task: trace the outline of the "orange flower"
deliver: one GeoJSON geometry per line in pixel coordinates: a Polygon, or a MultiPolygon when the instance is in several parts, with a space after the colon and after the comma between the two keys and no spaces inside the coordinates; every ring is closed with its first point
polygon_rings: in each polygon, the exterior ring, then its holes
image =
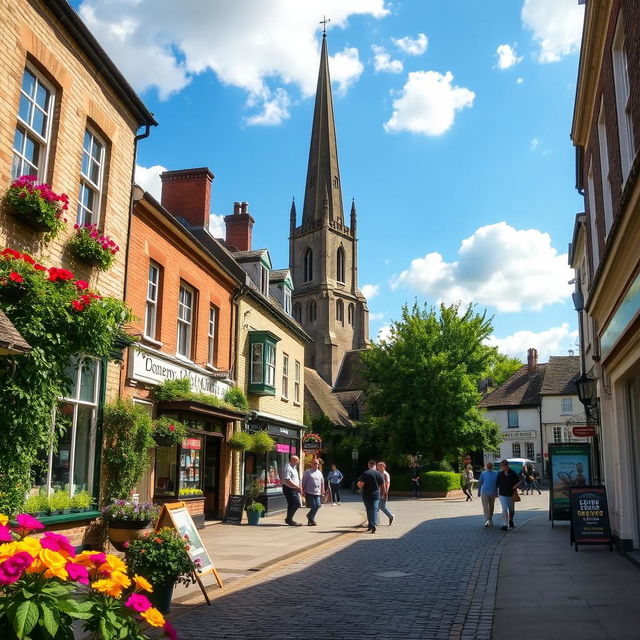
{"type": "Polygon", "coordinates": [[[149,581],[143,577],[138,575],[134,575],[133,579],[136,585],[136,589],[143,590],[149,592],[153,592],[153,588],[149,581]]]}
{"type": "Polygon", "coordinates": [[[131,581],[125,573],[118,571],[113,571],[111,574],[110,579],[117,584],[124,588],[127,588],[131,585],[131,581]]]}
{"type": "Polygon", "coordinates": [[[93,582],[91,586],[93,589],[117,599],[120,598],[122,591],[122,586],[110,579],[104,579],[93,582]]]}
{"type": "Polygon", "coordinates": [[[112,554],[107,554],[105,561],[99,568],[100,573],[110,574],[114,571],[119,571],[123,573],[127,573],[127,567],[125,563],[118,557],[112,554]]]}
{"type": "Polygon", "coordinates": [[[5,514],[0,513],[0,525],[7,525],[9,520],[8,516],[4,515],[5,514]]]}
{"type": "Polygon", "coordinates": [[[156,608],[152,607],[141,613],[142,618],[150,625],[156,627],[163,627],[165,623],[165,620],[161,613],[156,608]]]}
{"type": "Polygon", "coordinates": [[[59,578],[65,581],[68,579],[68,573],[64,567],[54,566],[48,568],[44,573],[44,577],[48,578],[55,577],[59,578]]]}
{"type": "Polygon", "coordinates": [[[157,544],[162,544],[162,539],[158,537],[157,536],[154,540],[154,542],[159,543],[157,544]]]}

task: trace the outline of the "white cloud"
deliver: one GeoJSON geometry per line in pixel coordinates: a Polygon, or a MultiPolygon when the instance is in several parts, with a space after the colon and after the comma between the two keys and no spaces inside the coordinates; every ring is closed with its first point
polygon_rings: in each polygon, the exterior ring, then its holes
{"type": "Polygon", "coordinates": [[[539,139],[536,137],[534,137],[530,142],[530,150],[532,151],[536,149],[540,144],[540,139],[539,139]]]}
{"type": "Polygon", "coordinates": [[[149,167],[144,167],[136,164],[135,171],[135,183],[137,184],[159,201],[161,197],[161,185],[160,174],[168,170],[166,167],[160,165],[156,165],[149,167]]]}
{"type": "Polygon", "coordinates": [[[403,69],[403,63],[399,60],[396,59],[392,60],[390,56],[383,47],[376,45],[371,45],[374,52],[374,68],[376,72],[402,73],[403,69]]]}
{"type": "Polygon", "coordinates": [[[211,214],[209,220],[209,230],[212,235],[216,238],[226,238],[226,227],[224,221],[224,216],[215,214],[211,214]]]}
{"type": "Polygon", "coordinates": [[[369,300],[370,300],[379,294],[380,290],[380,286],[376,284],[364,284],[361,288],[362,294],[369,300]]]}
{"type": "Polygon", "coordinates": [[[407,82],[399,93],[399,97],[393,101],[393,113],[391,117],[384,125],[386,132],[407,131],[432,136],[438,136],[450,129],[453,124],[457,111],[473,105],[475,93],[466,88],[454,86],[452,73],[448,71],[443,75],[435,71],[417,71],[409,73],[407,82]]]}
{"type": "Polygon", "coordinates": [[[416,56],[425,53],[428,45],[428,37],[423,33],[419,33],[415,39],[410,36],[406,36],[399,38],[392,38],[393,43],[406,54],[416,56]]]}
{"type": "Polygon", "coordinates": [[[578,5],[577,0],[525,0],[521,12],[521,19],[524,28],[531,31],[533,40],[539,45],[537,60],[542,63],[559,61],[562,57],[579,51],[581,37],[584,11],[584,5],[578,5]]]}
{"type": "MultiPolygon", "coordinates": [[[[293,0],[236,0],[232,3],[227,0],[187,0],[177,3],[172,0],[83,0],[79,8],[80,15],[137,91],[156,88],[161,99],[166,99],[189,84],[194,76],[212,70],[222,83],[245,89],[250,99],[249,104],[257,113],[248,115],[253,124],[274,124],[286,117],[288,104],[283,94],[295,86],[305,98],[313,94],[316,84],[320,45],[317,36],[319,28],[317,3],[293,0]]],[[[331,26],[345,28],[351,16],[366,15],[380,19],[388,14],[384,0],[323,0],[323,11],[331,15],[331,26]]],[[[348,47],[331,57],[332,77],[343,92],[363,73],[357,49],[348,47]]]]}
{"type": "Polygon", "coordinates": [[[379,328],[376,339],[378,341],[385,340],[389,340],[391,336],[391,325],[383,325],[383,326],[379,328]]]}
{"type": "Polygon", "coordinates": [[[538,350],[538,362],[547,362],[550,355],[567,355],[577,335],[577,331],[570,331],[568,323],[564,323],[559,326],[538,332],[522,330],[500,339],[494,335],[488,337],[487,344],[498,347],[499,352],[509,356],[518,358],[526,363],[528,349],[532,347],[538,350]]]}
{"type": "Polygon", "coordinates": [[[521,77],[519,77],[518,79],[517,77],[516,84],[518,84],[519,85],[523,83],[524,81],[525,80],[521,77]]]}
{"type": "Polygon", "coordinates": [[[496,52],[498,56],[497,68],[501,70],[505,70],[519,63],[523,60],[523,56],[517,56],[515,48],[507,44],[498,45],[496,52]]]}
{"type": "Polygon", "coordinates": [[[566,283],[574,276],[567,263],[567,255],[558,253],[552,246],[550,235],[535,229],[519,230],[503,222],[478,228],[473,235],[463,240],[458,251],[458,261],[446,262],[440,253],[434,252],[413,260],[409,268],[391,281],[392,288],[405,287],[415,290],[427,297],[450,304],[459,300],[495,307],[499,312],[517,312],[524,309],[537,311],[548,305],[563,301],[571,294],[571,286],[566,283]]]}
{"type": "Polygon", "coordinates": [[[374,313],[369,313],[369,317],[370,321],[374,322],[375,321],[381,320],[385,317],[386,313],[384,312],[378,312],[374,313]]]}

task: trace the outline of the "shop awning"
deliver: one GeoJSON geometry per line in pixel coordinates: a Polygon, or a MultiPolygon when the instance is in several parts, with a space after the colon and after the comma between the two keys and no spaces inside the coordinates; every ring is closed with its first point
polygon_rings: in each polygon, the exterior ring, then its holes
{"type": "Polygon", "coordinates": [[[177,400],[173,401],[158,402],[157,407],[160,413],[172,412],[176,411],[198,413],[198,414],[225,420],[240,420],[246,418],[246,413],[241,410],[232,410],[225,408],[217,407],[204,403],[188,400],[177,400]]]}
{"type": "Polygon", "coordinates": [[[32,349],[20,334],[6,315],[0,309],[0,355],[21,355],[26,353],[32,349]]]}

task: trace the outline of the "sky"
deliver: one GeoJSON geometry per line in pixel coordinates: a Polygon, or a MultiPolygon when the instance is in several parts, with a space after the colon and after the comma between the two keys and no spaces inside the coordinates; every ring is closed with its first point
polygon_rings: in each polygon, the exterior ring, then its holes
{"type": "Polygon", "coordinates": [[[358,213],[360,286],[370,302],[371,337],[385,336],[404,303],[472,302],[494,319],[491,342],[508,355],[525,359],[528,347],[537,347],[540,361],[577,349],[577,319],[571,303],[567,254],[575,217],[584,207],[575,189],[575,156],[570,133],[584,7],[571,0],[271,0],[77,0],[72,3],[160,123],[139,146],[136,180],[158,197],[160,171],[207,166],[214,172],[211,226],[223,235],[222,216],[232,213],[234,201],[247,201],[255,221],[254,248],[268,248],[275,268],[287,267],[289,211],[293,196],[302,208],[323,20],[326,15],[341,177],[346,210],[354,197],[358,213]]]}

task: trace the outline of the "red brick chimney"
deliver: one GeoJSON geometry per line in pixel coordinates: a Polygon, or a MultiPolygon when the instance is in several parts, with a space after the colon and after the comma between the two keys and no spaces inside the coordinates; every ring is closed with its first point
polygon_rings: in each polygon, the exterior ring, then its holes
{"type": "Polygon", "coordinates": [[[534,348],[529,348],[528,351],[527,363],[528,365],[528,375],[531,376],[536,375],[537,371],[538,351],[534,348]]]}
{"type": "Polygon", "coordinates": [[[185,219],[190,225],[200,228],[208,228],[209,224],[211,191],[211,184],[215,176],[207,167],[191,169],[168,171],[161,174],[162,188],[161,203],[164,208],[174,215],[185,219]]]}
{"type": "Polygon", "coordinates": [[[239,251],[250,251],[252,244],[252,228],[255,221],[249,212],[247,202],[234,202],[234,213],[229,215],[224,218],[226,227],[226,244],[234,247],[239,251]]]}

